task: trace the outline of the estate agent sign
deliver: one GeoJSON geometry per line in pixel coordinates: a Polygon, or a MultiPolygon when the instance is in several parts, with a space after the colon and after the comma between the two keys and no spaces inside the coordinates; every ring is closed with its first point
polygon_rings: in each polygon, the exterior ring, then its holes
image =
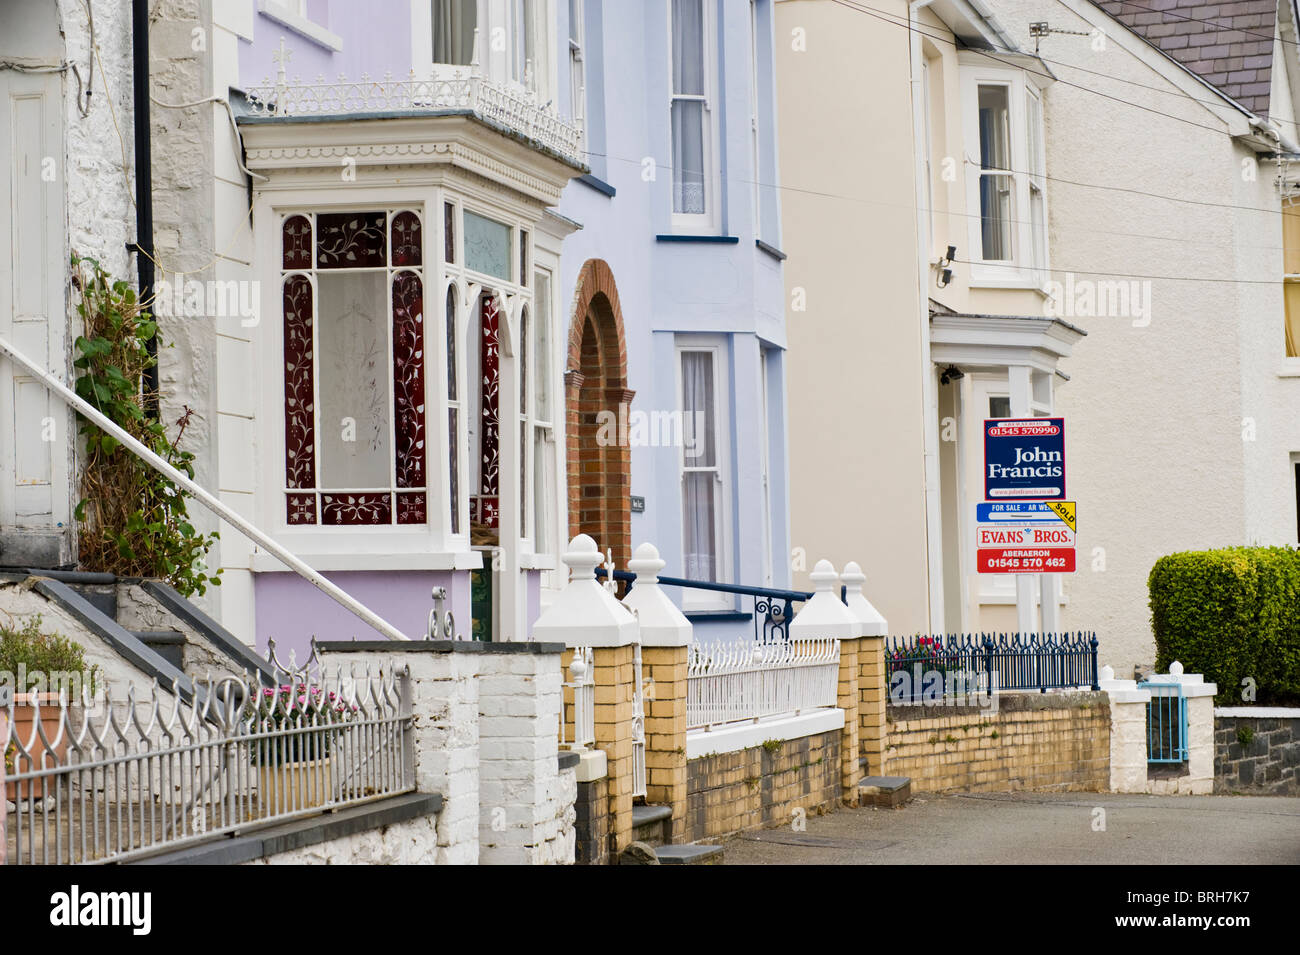
{"type": "Polygon", "coordinates": [[[1028,418],[1024,419],[986,419],[984,423],[985,467],[985,499],[991,501],[1016,500],[1027,501],[1064,500],[1066,495],[1064,418],[1028,418]]]}
{"type": "Polygon", "coordinates": [[[1076,568],[1075,538],[1077,513],[1074,502],[1066,500],[1064,418],[1014,418],[984,420],[985,469],[985,502],[976,505],[976,567],[978,573],[1073,573],[1076,568]]]}

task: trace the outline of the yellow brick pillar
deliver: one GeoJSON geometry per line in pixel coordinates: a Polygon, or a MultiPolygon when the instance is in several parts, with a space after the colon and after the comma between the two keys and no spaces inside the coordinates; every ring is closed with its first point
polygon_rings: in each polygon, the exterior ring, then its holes
{"type": "Polygon", "coordinates": [[[646,704],[647,804],[672,806],[673,811],[669,843],[680,841],[685,832],[687,762],[685,741],[686,731],[687,647],[642,647],[643,675],[646,679],[647,697],[646,704]]]}
{"type": "Polygon", "coordinates": [[[861,639],[841,639],[837,704],[844,711],[845,719],[841,742],[841,771],[844,805],[852,807],[858,806],[858,783],[863,775],[859,762],[859,687],[860,671],[859,654],[861,639]]]}
{"type": "Polygon", "coordinates": [[[861,639],[859,649],[859,734],[862,753],[867,759],[866,775],[879,776],[888,774],[885,764],[887,687],[885,681],[885,638],[881,636],[868,636],[861,639]]]}
{"type": "Polygon", "coordinates": [[[587,535],[577,535],[561,559],[570,569],[570,581],[533,625],[532,640],[562,642],[570,649],[591,648],[593,661],[595,747],[605,752],[607,765],[611,862],[631,842],[632,826],[633,756],[633,674],[634,646],[640,638],[636,617],[596,580],[594,571],[603,559],[595,541],[587,535]]]}
{"type": "Polygon", "coordinates": [[[866,775],[885,775],[886,717],[887,686],[885,676],[885,637],[888,629],[886,620],[871,604],[864,594],[865,576],[856,562],[849,562],[840,576],[845,588],[844,603],[859,625],[860,638],[857,644],[858,678],[858,700],[857,704],[858,742],[862,753],[867,759],[866,775]]]}
{"type": "Polygon", "coordinates": [[[683,841],[686,833],[687,785],[686,727],[687,721],[687,659],[693,633],[691,624],[659,586],[657,574],[665,565],[654,546],[645,542],[637,548],[627,567],[638,576],[623,602],[638,618],[642,650],[643,679],[646,687],[646,718],[647,804],[671,806],[672,815],[666,836],[669,843],[683,841]]]}
{"type": "Polygon", "coordinates": [[[617,647],[596,647],[593,651],[593,671],[595,694],[595,747],[606,753],[610,823],[611,853],[615,859],[632,841],[633,765],[633,670],[634,648],[629,645],[617,647]]]}

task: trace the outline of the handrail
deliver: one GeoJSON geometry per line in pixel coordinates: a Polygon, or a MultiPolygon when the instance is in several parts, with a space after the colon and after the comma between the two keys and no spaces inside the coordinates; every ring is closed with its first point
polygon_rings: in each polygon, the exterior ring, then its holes
{"type": "MultiPolygon", "coordinates": [[[[673,586],[750,596],[770,598],[785,601],[807,601],[813,597],[815,593],[779,589],[701,581],[665,576],[661,574],[656,577],[660,586],[673,586]]],[[[613,573],[614,579],[619,581],[634,582],[637,576],[634,572],[616,569],[613,573]]],[[[609,571],[604,567],[598,566],[595,571],[597,577],[606,577],[609,571]]]]}
{"type": "Polygon", "coordinates": [[[410,640],[401,631],[341,589],[159,456],[88,403],[51,374],[19,351],[4,338],[0,336],[0,351],[43,383],[53,393],[174,483],[184,488],[209,510],[265,549],[292,570],[385,637],[395,640],[410,640]]]}

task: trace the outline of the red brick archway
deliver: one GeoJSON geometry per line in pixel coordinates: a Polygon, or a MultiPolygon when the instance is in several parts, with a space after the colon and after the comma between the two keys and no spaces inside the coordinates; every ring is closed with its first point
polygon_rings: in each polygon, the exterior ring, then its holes
{"type": "Polygon", "coordinates": [[[611,550],[618,568],[623,568],[630,557],[630,453],[625,441],[598,441],[602,411],[620,419],[620,406],[629,407],[634,394],[627,386],[627,357],[621,308],[612,272],[605,260],[588,259],[579,274],[569,334],[566,380],[567,461],[570,536],[585,533],[594,538],[602,551],[611,550]]]}

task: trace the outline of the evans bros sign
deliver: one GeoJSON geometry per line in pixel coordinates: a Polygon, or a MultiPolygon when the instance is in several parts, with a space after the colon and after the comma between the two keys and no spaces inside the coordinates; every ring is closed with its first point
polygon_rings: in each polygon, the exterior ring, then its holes
{"type": "Polygon", "coordinates": [[[985,419],[984,425],[985,467],[985,498],[990,501],[1009,500],[1064,500],[1065,492],[1064,418],[1024,418],[1020,419],[985,419]]]}
{"type": "Polygon", "coordinates": [[[976,563],[978,573],[1071,573],[1075,571],[1076,510],[1072,502],[1055,503],[1033,502],[983,502],[976,507],[976,563]]]}

